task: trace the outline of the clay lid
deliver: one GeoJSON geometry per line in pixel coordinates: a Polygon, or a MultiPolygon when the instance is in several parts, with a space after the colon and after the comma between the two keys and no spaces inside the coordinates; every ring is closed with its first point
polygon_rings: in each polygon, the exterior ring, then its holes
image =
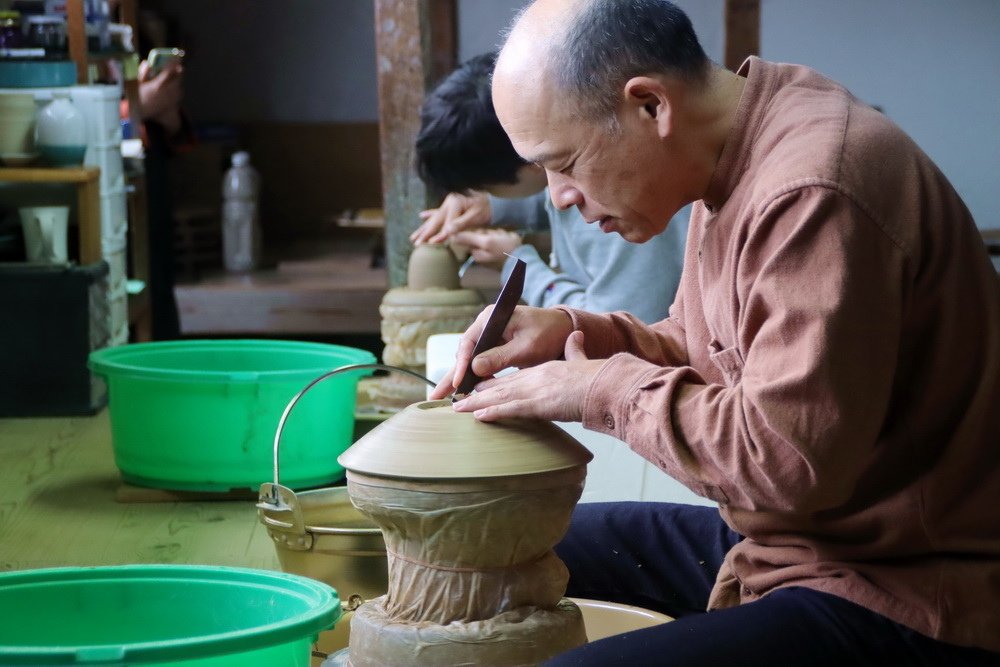
{"type": "Polygon", "coordinates": [[[513,419],[490,423],[479,422],[469,413],[455,413],[449,400],[417,402],[390,418],[361,438],[338,458],[338,462],[348,470],[372,475],[410,479],[444,479],[500,477],[531,474],[561,470],[588,463],[594,456],[574,438],[553,423],[539,420],[513,419]]]}

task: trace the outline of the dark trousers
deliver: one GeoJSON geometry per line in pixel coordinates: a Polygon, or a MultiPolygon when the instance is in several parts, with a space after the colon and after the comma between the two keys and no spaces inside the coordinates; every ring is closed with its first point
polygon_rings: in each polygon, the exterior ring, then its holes
{"type": "Polygon", "coordinates": [[[945,666],[1000,665],[1000,654],[941,643],[842,598],[800,587],[777,590],[759,600],[733,608],[705,613],[708,597],[725,554],[742,537],[727,527],[715,508],[661,503],[588,503],[577,506],[568,534],[555,550],[571,571],[567,596],[619,602],[656,610],[678,619],[665,624],[596,641],[552,659],[546,665],[713,667],[738,667],[893,665],[945,666]]]}

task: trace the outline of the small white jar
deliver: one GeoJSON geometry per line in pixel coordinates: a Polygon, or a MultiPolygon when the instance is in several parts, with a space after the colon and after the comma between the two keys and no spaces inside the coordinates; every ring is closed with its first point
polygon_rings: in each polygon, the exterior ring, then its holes
{"type": "Polygon", "coordinates": [[[54,91],[53,100],[38,112],[36,122],[36,146],[45,161],[54,166],[75,166],[82,165],[86,151],[87,136],[85,119],[82,114],[71,101],[69,91],[54,91]]]}

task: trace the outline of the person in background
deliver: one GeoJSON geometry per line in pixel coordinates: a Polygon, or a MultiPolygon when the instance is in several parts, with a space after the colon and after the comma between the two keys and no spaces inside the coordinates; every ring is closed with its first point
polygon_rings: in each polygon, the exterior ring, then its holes
{"type": "MultiPolygon", "coordinates": [[[[672,622],[587,644],[551,661],[551,665],[769,666],[774,665],[1000,665],[1000,438],[1000,285],[969,211],[940,170],[901,129],[841,86],[807,67],[749,58],[735,74],[707,60],[686,14],[666,0],[536,0],[518,17],[494,69],[493,96],[497,116],[520,156],[545,168],[552,197],[635,243],[655,237],[678,208],[695,201],[681,286],[668,318],[649,327],[617,313],[600,315],[563,306],[542,309],[518,306],[505,330],[505,343],[472,359],[472,350],[490,312],[488,307],[461,339],[455,365],[487,379],[453,406],[486,422],[513,417],[582,422],[585,428],[615,436],[719,509],[659,503],[581,503],[557,552],[571,572],[567,595],[651,606],[677,618],[672,622]],[[494,378],[507,365],[521,370],[494,378]]],[[[459,384],[458,369],[431,394],[441,399],[459,384]]]]}
{"type": "MultiPolygon", "coordinates": [[[[169,171],[171,155],[189,149],[196,142],[194,130],[182,109],[184,90],[184,68],[181,62],[169,62],[160,72],[153,72],[145,59],[139,66],[139,103],[142,126],[139,130],[144,143],[147,208],[150,305],[152,313],[152,337],[155,341],[180,338],[180,321],[174,290],[176,275],[174,248],[174,211],[169,171]]],[[[149,9],[139,12],[137,43],[140,53],[148,53],[152,48],[177,45],[167,43],[175,31],[163,17],[149,9]]],[[[122,100],[121,116],[124,120],[130,117],[127,100],[122,100]]],[[[113,16],[120,10],[118,0],[112,0],[110,7],[113,16]]]]}
{"type": "Polygon", "coordinates": [[[644,245],[631,244],[619,237],[607,238],[596,224],[587,224],[575,207],[554,202],[545,188],[546,173],[535,165],[525,163],[514,150],[493,109],[490,84],[497,53],[474,56],[442,81],[428,96],[421,111],[421,130],[416,141],[418,170],[424,181],[449,194],[439,208],[423,212],[424,223],[410,237],[414,243],[453,241],[469,248],[476,262],[499,267],[505,281],[518,258],[527,263],[523,301],[536,306],[564,304],[594,312],[627,311],[646,323],[662,320],[674,298],[681,274],[688,213],[687,208],[673,217],[666,232],[644,245]],[[544,262],[534,247],[523,243],[519,234],[502,230],[502,225],[528,231],[551,230],[552,258],[544,262]]]}
{"type": "Polygon", "coordinates": [[[183,67],[178,63],[170,63],[160,73],[151,74],[147,61],[142,61],[139,72],[140,110],[143,123],[142,131],[145,149],[145,163],[148,206],[150,290],[153,340],[177,339],[180,335],[180,321],[174,290],[176,275],[174,248],[173,200],[169,173],[171,156],[176,152],[186,150],[194,141],[194,133],[181,110],[183,95],[183,67]]]}

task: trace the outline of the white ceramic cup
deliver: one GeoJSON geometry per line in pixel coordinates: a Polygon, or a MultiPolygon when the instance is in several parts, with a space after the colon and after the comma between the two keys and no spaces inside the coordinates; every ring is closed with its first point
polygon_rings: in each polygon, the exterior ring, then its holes
{"type": "Polygon", "coordinates": [[[25,207],[19,209],[24,235],[27,259],[29,262],[64,263],[68,261],[68,226],[69,208],[64,206],[50,206],[48,207],[25,207]]]}

